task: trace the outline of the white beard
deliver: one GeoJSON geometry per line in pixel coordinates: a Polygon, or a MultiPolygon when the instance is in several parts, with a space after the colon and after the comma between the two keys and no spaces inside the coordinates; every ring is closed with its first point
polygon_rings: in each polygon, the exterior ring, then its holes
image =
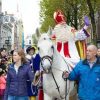
{"type": "Polygon", "coordinates": [[[59,24],[57,25],[56,25],[53,31],[53,32],[56,36],[56,40],[57,42],[61,42],[74,41],[75,40],[74,33],[71,32],[72,29],[75,29],[71,27],[66,24],[59,24]]]}

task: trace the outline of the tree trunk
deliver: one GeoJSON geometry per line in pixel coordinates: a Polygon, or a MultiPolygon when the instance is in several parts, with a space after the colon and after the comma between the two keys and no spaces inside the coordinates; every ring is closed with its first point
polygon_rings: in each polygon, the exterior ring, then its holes
{"type": "Polygon", "coordinates": [[[74,7],[74,21],[75,29],[79,28],[78,27],[78,25],[77,20],[78,22],[77,17],[77,9],[78,11],[77,6],[77,2],[74,7]]]}
{"type": "Polygon", "coordinates": [[[92,27],[93,33],[92,32],[93,36],[93,42],[96,44],[97,37],[96,32],[96,26],[95,22],[94,11],[90,0],[86,0],[87,2],[87,4],[89,8],[90,13],[89,13],[91,20],[92,27]]]}

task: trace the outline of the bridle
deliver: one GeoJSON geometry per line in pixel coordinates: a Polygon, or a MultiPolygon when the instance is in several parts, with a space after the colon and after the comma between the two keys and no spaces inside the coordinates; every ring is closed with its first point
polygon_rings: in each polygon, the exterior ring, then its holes
{"type": "Polygon", "coordinates": [[[49,67],[48,72],[50,72],[52,68],[53,58],[53,56],[49,57],[51,56],[45,55],[47,56],[43,56],[41,59],[41,62],[40,63],[42,68],[44,72],[47,72],[43,65],[43,62],[46,58],[50,63],[50,69],[49,67]]]}
{"type": "MultiPolygon", "coordinates": [[[[57,82],[52,71],[53,58],[53,54],[52,56],[50,56],[46,55],[46,56],[41,57],[41,62],[40,63],[44,73],[47,73],[45,74],[51,73],[57,88],[59,94],[61,99],[65,99],[64,98],[66,99],[67,94],[68,96],[67,87],[67,81],[66,79],[66,84],[65,97],[63,97],[62,98],[61,93],[59,88],[61,87],[59,87],[57,82]],[[50,62],[50,68],[48,69],[48,73],[46,70],[43,65],[43,61],[46,59],[50,62]]],[[[64,61],[68,67],[68,71],[69,70],[69,66],[67,62],[64,60],[64,61]]],[[[54,55],[54,46],[53,48],[53,53],[54,55]]],[[[64,59],[64,58],[63,57],[63,59],[64,59]]]]}
{"type": "MultiPolygon", "coordinates": [[[[42,68],[44,72],[44,73],[48,74],[49,73],[51,73],[55,83],[58,91],[61,99],[64,99],[61,95],[59,87],[56,80],[52,71],[53,58],[53,55],[52,56],[50,56],[46,55],[46,56],[41,57],[41,62],[40,63],[42,68]],[[50,68],[48,69],[48,73],[47,72],[43,65],[43,62],[46,58],[50,63],[50,68]]],[[[53,51],[53,54],[54,54],[54,47],[52,47],[53,51]]]]}
{"type": "MultiPolygon", "coordinates": [[[[40,64],[44,72],[46,72],[46,70],[43,65],[43,61],[47,59],[50,63],[50,68],[48,69],[48,73],[51,71],[53,62],[53,56],[54,55],[51,56],[46,55],[42,57],[41,56],[41,60],[40,64]]],[[[51,47],[53,51],[53,53],[54,54],[54,46],[51,46],[51,47]]]]}
{"type": "Polygon", "coordinates": [[[51,73],[55,83],[57,87],[58,93],[59,91],[60,98],[63,99],[63,97],[61,95],[59,87],[56,80],[52,71],[52,66],[53,60],[53,56],[49,57],[51,56],[45,55],[47,56],[43,56],[41,59],[41,66],[45,74],[46,73],[48,74],[49,73],[51,73]],[[48,73],[44,67],[43,68],[43,63],[42,63],[46,58],[50,63],[50,68],[48,70],[48,73]]]}

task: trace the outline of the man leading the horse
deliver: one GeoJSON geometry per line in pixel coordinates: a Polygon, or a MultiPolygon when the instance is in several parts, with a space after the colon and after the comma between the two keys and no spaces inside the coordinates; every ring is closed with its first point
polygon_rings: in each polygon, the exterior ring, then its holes
{"type": "Polygon", "coordinates": [[[78,80],[79,84],[78,93],[79,100],[100,100],[100,61],[99,57],[95,56],[97,55],[97,47],[94,45],[89,45],[87,48],[86,57],[87,58],[79,62],[70,74],[69,73],[65,71],[64,74],[63,74],[65,78],[67,78],[72,81],[74,80],[78,80]]]}

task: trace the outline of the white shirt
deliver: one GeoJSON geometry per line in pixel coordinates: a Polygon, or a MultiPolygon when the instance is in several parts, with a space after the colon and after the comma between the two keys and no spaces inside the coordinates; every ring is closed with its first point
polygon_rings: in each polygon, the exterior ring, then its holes
{"type": "Polygon", "coordinates": [[[18,69],[19,67],[15,65],[14,66],[16,73],[17,74],[18,73],[18,69]]]}

